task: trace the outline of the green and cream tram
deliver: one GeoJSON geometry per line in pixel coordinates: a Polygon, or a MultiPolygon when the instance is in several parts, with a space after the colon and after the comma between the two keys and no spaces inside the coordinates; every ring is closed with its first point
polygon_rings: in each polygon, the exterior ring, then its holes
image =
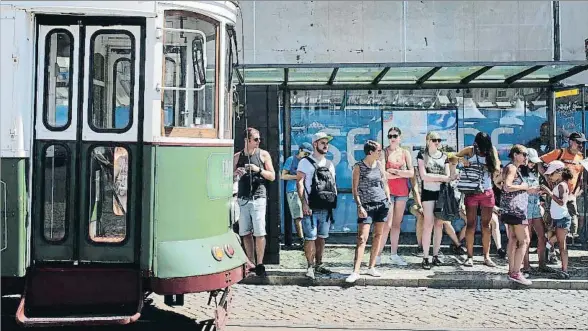
{"type": "Polygon", "coordinates": [[[237,7],[233,1],[3,1],[1,5],[1,154],[2,294],[22,294],[16,317],[19,323],[27,325],[130,323],[139,317],[145,295],[152,292],[165,295],[168,304],[181,304],[184,293],[208,292],[218,300],[217,321],[221,326],[226,319],[231,285],[244,278],[247,261],[238,238],[231,230],[229,209],[232,192],[232,162],[233,148],[231,71],[236,52],[235,26],[237,7]]]}

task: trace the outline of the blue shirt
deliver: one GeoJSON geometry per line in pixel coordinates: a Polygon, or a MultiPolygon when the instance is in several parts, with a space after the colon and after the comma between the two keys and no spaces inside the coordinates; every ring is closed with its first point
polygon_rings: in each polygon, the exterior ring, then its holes
{"type": "MultiPolygon", "coordinates": [[[[283,165],[282,170],[287,170],[289,175],[294,175],[295,177],[297,170],[300,160],[294,155],[287,158],[283,165]]],[[[296,180],[288,180],[286,186],[286,192],[296,192],[296,180]]]]}

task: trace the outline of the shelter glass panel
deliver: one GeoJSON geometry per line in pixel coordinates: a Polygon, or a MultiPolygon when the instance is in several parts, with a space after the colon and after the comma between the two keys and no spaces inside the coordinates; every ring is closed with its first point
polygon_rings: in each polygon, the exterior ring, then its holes
{"type": "Polygon", "coordinates": [[[469,75],[479,70],[484,67],[476,66],[478,67],[443,67],[427,80],[427,82],[433,82],[437,83],[448,82],[458,82],[469,75]]]}
{"type": "Polygon", "coordinates": [[[393,67],[388,71],[379,84],[390,83],[397,83],[402,82],[413,83],[417,81],[421,77],[432,69],[434,67],[393,67]]]}
{"type": "Polygon", "coordinates": [[[290,68],[288,81],[293,84],[302,82],[313,83],[327,83],[334,69],[335,68],[290,68]]]}
{"type": "Polygon", "coordinates": [[[385,68],[381,67],[366,67],[361,67],[357,68],[340,68],[337,73],[336,77],[334,81],[335,84],[340,83],[370,84],[381,72],[385,68]]]}

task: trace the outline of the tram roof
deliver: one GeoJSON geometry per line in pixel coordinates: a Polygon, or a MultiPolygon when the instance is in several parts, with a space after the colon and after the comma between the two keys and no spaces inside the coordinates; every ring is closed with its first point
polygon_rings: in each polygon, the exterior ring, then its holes
{"type": "Polygon", "coordinates": [[[235,75],[238,83],[246,85],[280,85],[282,89],[381,89],[441,89],[464,88],[500,88],[545,87],[552,86],[565,79],[584,71],[588,70],[588,61],[527,61],[523,62],[413,62],[391,63],[333,63],[281,64],[242,64],[237,66],[235,75]]]}

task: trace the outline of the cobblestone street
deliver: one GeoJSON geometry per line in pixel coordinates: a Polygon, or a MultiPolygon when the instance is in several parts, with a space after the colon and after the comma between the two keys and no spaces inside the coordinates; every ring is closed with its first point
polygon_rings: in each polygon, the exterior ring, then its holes
{"type": "MultiPolygon", "coordinates": [[[[588,291],[536,290],[479,290],[373,287],[342,288],[331,287],[266,286],[235,285],[233,305],[229,324],[244,330],[257,326],[290,327],[312,327],[321,326],[353,328],[398,328],[467,329],[482,328],[505,329],[543,329],[547,330],[564,329],[588,329],[588,291]]],[[[212,309],[201,308],[207,298],[195,295],[186,297],[186,306],[173,308],[165,306],[161,297],[156,297],[155,303],[158,308],[175,311],[180,314],[197,319],[212,315],[212,309]]]]}

